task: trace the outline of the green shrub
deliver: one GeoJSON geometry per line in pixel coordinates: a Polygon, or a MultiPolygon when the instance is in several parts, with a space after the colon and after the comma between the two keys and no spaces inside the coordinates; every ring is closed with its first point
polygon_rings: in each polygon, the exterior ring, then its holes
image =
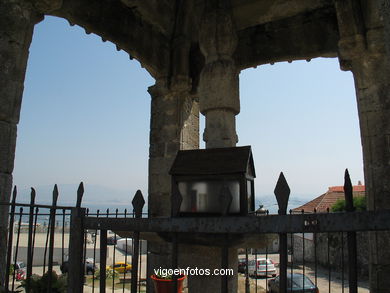
{"type": "MultiPolygon", "coordinates": [[[[118,276],[118,274],[115,270],[107,268],[106,271],[106,279],[110,279],[119,277],[118,276]]],[[[95,279],[98,280],[100,279],[100,269],[96,269],[94,275],[95,279]]]]}
{"type": "MultiPolygon", "coordinates": [[[[364,197],[354,197],[353,200],[355,211],[364,211],[367,209],[366,204],[366,198],[364,197]]],[[[345,211],[346,209],[346,203],[344,199],[338,199],[335,204],[331,207],[331,211],[334,212],[338,212],[345,211]]]]}
{"type": "MultiPolygon", "coordinates": [[[[48,278],[49,276],[47,271],[43,276],[41,276],[33,274],[29,281],[29,285],[30,289],[28,293],[36,293],[47,292],[48,288],[48,278]]],[[[58,275],[53,270],[52,275],[52,277],[51,282],[52,286],[51,292],[54,293],[66,293],[67,291],[67,276],[66,274],[58,275]]],[[[27,289],[28,281],[27,279],[22,281],[20,286],[18,286],[18,289],[21,288],[27,289]]]]}
{"type": "Polygon", "coordinates": [[[10,265],[9,271],[9,275],[12,276],[13,276],[14,270],[14,265],[12,265],[14,264],[10,265]]]}

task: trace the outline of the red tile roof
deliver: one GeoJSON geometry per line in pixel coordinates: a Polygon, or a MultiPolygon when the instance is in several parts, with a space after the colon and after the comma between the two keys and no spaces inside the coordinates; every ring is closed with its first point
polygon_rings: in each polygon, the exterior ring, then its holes
{"type": "MultiPolygon", "coordinates": [[[[329,187],[328,191],[331,192],[344,192],[344,187],[342,186],[331,186],[333,187],[329,187]]],[[[365,186],[363,185],[355,185],[357,186],[353,186],[353,191],[356,192],[365,192],[365,186]]]]}
{"type": "MultiPolygon", "coordinates": [[[[327,209],[332,207],[336,202],[336,201],[340,199],[344,199],[344,193],[343,186],[334,186],[329,188],[327,192],[314,199],[303,205],[292,210],[293,213],[301,213],[303,209],[304,213],[313,213],[315,209],[319,213],[327,212],[327,209]]],[[[353,197],[365,196],[365,185],[358,185],[353,187],[353,197]]]]}

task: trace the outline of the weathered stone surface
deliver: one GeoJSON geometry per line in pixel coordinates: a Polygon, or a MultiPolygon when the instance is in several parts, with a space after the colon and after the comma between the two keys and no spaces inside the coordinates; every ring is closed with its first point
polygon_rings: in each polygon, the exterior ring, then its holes
{"type": "Polygon", "coordinates": [[[205,57],[205,65],[200,75],[199,90],[199,104],[201,113],[205,115],[206,119],[206,128],[203,137],[207,148],[228,147],[235,146],[238,140],[236,133],[235,116],[240,112],[239,101],[239,90],[238,71],[232,57],[237,44],[237,37],[230,10],[221,8],[213,9],[205,12],[201,23],[199,40],[201,49],[205,57]]]}
{"type": "Polygon", "coordinates": [[[236,132],[235,118],[235,114],[222,108],[222,109],[208,111],[207,114],[206,127],[204,133],[203,138],[207,143],[207,148],[225,147],[234,146],[238,142],[238,138],[236,132]]]}
{"type": "MultiPolygon", "coordinates": [[[[8,208],[0,207],[0,266],[0,289],[2,284],[4,284],[6,261],[7,246],[8,230],[8,208]]],[[[10,197],[12,186],[12,175],[5,173],[0,173],[0,202],[10,202],[10,197]]]]}
{"type": "Polygon", "coordinates": [[[7,174],[11,174],[13,170],[14,164],[15,151],[16,143],[16,136],[17,128],[15,124],[6,122],[0,121],[0,173],[7,174]]]}
{"type": "Polygon", "coordinates": [[[239,88],[238,73],[237,69],[231,60],[225,60],[221,59],[213,62],[206,65],[201,73],[199,90],[200,108],[201,113],[207,116],[207,111],[224,108],[229,110],[236,115],[240,112],[239,93],[239,88]]]}
{"type": "MultiPolygon", "coordinates": [[[[346,59],[350,59],[350,64],[355,80],[363,153],[365,179],[368,202],[368,208],[372,210],[390,209],[390,93],[390,58],[385,49],[386,38],[382,37],[384,33],[375,28],[370,30],[363,36],[369,45],[350,55],[345,54],[346,59]]],[[[370,232],[370,284],[371,292],[378,293],[386,292],[389,285],[388,272],[390,261],[390,253],[386,246],[390,241],[390,232],[370,232]]]]}
{"type": "Polygon", "coordinates": [[[0,97],[1,101],[0,106],[0,121],[5,121],[15,123],[19,122],[19,116],[23,90],[23,86],[28,55],[28,49],[31,42],[34,24],[40,20],[39,16],[34,12],[29,10],[25,1],[1,1],[0,4],[0,97]]]}
{"type": "MultiPolygon", "coordinates": [[[[190,96],[190,86],[187,79],[179,83],[180,78],[176,78],[173,86],[169,89],[165,80],[158,80],[155,85],[149,88],[149,92],[152,96],[151,113],[150,146],[149,171],[149,216],[153,217],[164,216],[170,216],[171,212],[171,178],[169,171],[178,150],[183,149],[193,149],[199,147],[199,116],[198,103],[190,96]]],[[[172,268],[171,263],[171,245],[167,244],[163,245],[151,243],[150,246],[151,251],[148,258],[148,269],[151,274],[154,268],[172,268]]],[[[149,282],[148,289],[153,293],[151,284],[149,282]]]]}
{"type": "MultiPolygon", "coordinates": [[[[12,173],[14,164],[14,160],[16,140],[16,125],[19,120],[25,74],[28,56],[28,51],[32,38],[34,24],[43,19],[32,7],[30,2],[19,0],[4,0],[0,2],[0,201],[8,202],[10,198],[12,183],[12,173]]],[[[4,206],[0,206],[0,280],[0,284],[3,284],[5,275],[7,230],[8,216],[8,207],[4,206]]]]}
{"type": "Polygon", "coordinates": [[[63,1],[64,0],[34,0],[32,2],[36,11],[38,11],[45,14],[50,13],[50,12],[61,8],[63,1]]]}

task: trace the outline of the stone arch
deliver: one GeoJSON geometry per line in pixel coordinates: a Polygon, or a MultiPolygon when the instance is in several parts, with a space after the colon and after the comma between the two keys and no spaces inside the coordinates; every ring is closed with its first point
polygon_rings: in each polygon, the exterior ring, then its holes
{"type": "Polygon", "coordinates": [[[86,34],[94,33],[102,38],[102,41],[110,41],[115,44],[118,50],[124,50],[133,58],[137,59],[146,70],[155,78],[165,73],[160,71],[166,67],[169,54],[167,37],[137,16],[132,9],[126,6],[120,1],[92,1],[86,2],[74,0],[68,0],[55,7],[45,7],[41,8],[41,12],[46,15],[50,15],[60,17],[65,19],[72,25],[76,24],[85,29],[86,34]],[[157,51],[151,48],[159,48],[157,51]]]}

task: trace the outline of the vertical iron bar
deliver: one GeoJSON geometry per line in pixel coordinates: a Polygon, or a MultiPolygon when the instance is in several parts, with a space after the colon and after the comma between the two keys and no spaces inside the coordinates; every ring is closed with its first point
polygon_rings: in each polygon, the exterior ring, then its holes
{"type": "Polygon", "coordinates": [[[70,229],[69,244],[68,276],[68,293],[79,293],[83,292],[84,275],[83,260],[83,252],[84,230],[84,225],[85,209],[77,207],[71,209],[71,215],[70,226],[73,229],[70,229]]]}
{"type": "MultiPolygon", "coordinates": [[[[113,250],[113,268],[115,265],[116,247],[115,243],[114,245],[113,250]]],[[[115,279],[113,276],[112,281],[112,293],[114,293],[115,287],[115,279]]],[[[115,212],[115,217],[117,220],[118,216],[118,209],[116,209],[115,212]]],[[[116,242],[116,234],[115,232],[114,239],[114,243],[116,242]]],[[[127,264],[125,264],[125,269],[127,266],[127,264]]],[[[126,272],[126,269],[125,270],[126,272]]]]}
{"type": "Polygon", "coordinates": [[[341,232],[341,271],[342,277],[341,275],[342,287],[342,293],[344,293],[344,234],[345,233],[341,232]]]}
{"type": "Polygon", "coordinates": [[[49,240],[50,227],[51,223],[51,217],[49,217],[48,225],[47,226],[46,237],[44,253],[43,266],[43,270],[42,274],[45,274],[46,266],[47,252],[49,240]]]}
{"type": "MultiPolygon", "coordinates": [[[[131,284],[131,293],[136,293],[137,289],[138,273],[138,267],[139,247],[140,235],[139,231],[135,231],[133,239],[133,252],[132,261],[131,284]]],[[[145,201],[141,191],[138,189],[132,201],[133,209],[133,215],[135,215],[135,218],[142,218],[142,212],[145,201]]],[[[174,277],[175,283],[174,287],[176,288],[177,284],[177,278],[174,277]]],[[[173,265],[177,265],[177,260],[173,259],[173,265]]],[[[176,248],[176,254],[177,252],[177,246],[176,248]]],[[[178,257],[177,256],[172,257],[178,257]]]]}
{"type": "MultiPolygon", "coordinates": [[[[92,293],[94,293],[95,285],[95,275],[96,257],[96,253],[97,239],[97,235],[98,231],[96,228],[95,232],[94,241],[93,258],[93,269],[92,286],[92,293]]],[[[99,208],[97,211],[97,218],[99,218],[99,208]]]]}
{"type": "MultiPolygon", "coordinates": [[[[110,214],[110,211],[108,207],[106,210],[106,218],[109,218],[110,214]]],[[[107,230],[106,237],[106,246],[105,250],[108,251],[108,244],[107,240],[108,236],[108,232],[107,230]]],[[[113,271],[113,278],[115,278],[116,271],[114,266],[112,269],[113,271]]],[[[105,283],[107,282],[105,278],[105,283]]]]}
{"type": "MultiPolygon", "coordinates": [[[[328,270],[328,292],[331,293],[331,272],[330,255],[330,234],[328,231],[327,236],[327,254],[328,270]]],[[[329,213],[329,208],[328,211],[329,213]]]]}
{"type": "MultiPolygon", "coordinates": [[[[279,270],[280,278],[280,288],[279,286],[281,292],[287,292],[287,264],[288,260],[287,249],[287,233],[280,233],[279,236],[280,241],[279,241],[280,271],[279,270]]],[[[283,173],[281,172],[279,177],[274,191],[278,204],[279,208],[278,213],[280,215],[286,215],[287,211],[288,201],[290,193],[290,189],[285,178],[283,173]]]]}
{"type": "MultiPolygon", "coordinates": [[[[86,266],[87,252],[87,248],[88,232],[85,230],[83,230],[84,239],[83,252],[83,275],[85,279],[86,270],[87,272],[86,266]]],[[[90,215],[89,214],[89,209],[87,208],[86,212],[86,216],[90,215]]]]}
{"type": "Polygon", "coordinates": [[[14,291],[15,276],[16,270],[16,266],[18,254],[19,244],[20,235],[21,225],[23,213],[23,209],[21,206],[20,210],[20,214],[18,224],[17,238],[15,250],[14,261],[13,279],[12,282],[12,291],[14,291]]]}
{"type": "Polygon", "coordinates": [[[268,291],[268,245],[266,245],[266,291],[268,291]]]}
{"type": "MultiPolygon", "coordinates": [[[[302,236],[302,242],[303,240],[302,249],[303,251],[302,256],[303,260],[302,258],[303,266],[303,275],[305,275],[305,234],[303,231],[302,236]]],[[[302,281],[303,291],[305,290],[305,279],[304,277],[302,281]]],[[[304,214],[304,210],[302,210],[301,213],[304,214]]],[[[292,280],[291,281],[292,283],[292,280]]]]}
{"type": "MultiPolygon", "coordinates": [[[[33,249],[35,246],[35,239],[37,227],[37,221],[39,210],[39,209],[37,206],[35,210],[34,228],[32,243],[32,245],[33,249]]],[[[34,255],[34,249],[33,250],[32,248],[31,255],[31,259],[33,263],[34,255]]]]}
{"type": "MultiPolygon", "coordinates": [[[[29,220],[28,239],[27,260],[27,283],[32,274],[32,261],[31,257],[32,253],[33,246],[32,248],[33,229],[34,213],[35,195],[35,191],[32,187],[31,190],[31,196],[29,214],[29,220]]],[[[28,283],[27,285],[27,289],[30,289],[29,288],[28,283]]]]}
{"type": "Polygon", "coordinates": [[[65,244],[64,246],[65,240],[64,241],[65,229],[65,223],[66,209],[63,209],[62,212],[62,227],[61,250],[61,264],[65,263],[64,262],[64,248],[65,244]]]}
{"type": "Polygon", "coordinates": [[[100,293],[105,293],[106,291],[106,269],[107,249],[107,230],[100,230],[100,285],[99,283],[100,289],[100,293]]]}
{"type": "Polygon", "coordinates": [[[279,250],[280,256],[280,272],[279,270],[280,278],[280,291],[283,292],[287,292],[287,262],[288,258],[287,251],[287,234],[285,233],[280,233],[279,236],[280,242],[279,240],[280,248],[279,246],[280,252],[279,250]]]}
{"type": "Polygon", "coordinates": [[[349,275],[349,287],[350,293],[357,293],[357,253],[356,236],[356,232],[347,232],[348,253],[349,275]]]}
{"type": "Polygon", "coordinates": [[[257,248],[255,248],[255,258],[254,262],[255,274],[254,272],[255,280],[255,293],[257,293],[258,280],[257,277],[258,277],[257,274],[257,248]]]}
{"type": "Polygon", "coordinates": [[[32,187],[31,190],[30,206],[29,213],[29,222],[28,235],[27,256],[27,261],[26,282],[26,292],[30,292],[30,280],[32,273],[32,257],[33,253],[32,252],[34,248],[32,245],[33,231],[34,212],[35,196],[35,191],[32,187]]]}
{"type": "MultiPolygon", "coordinates": [[[[174,233],[172,237],[173,237],[172,242],[172,267],[175,271],[178,267],[178,246],[177,233],[174,233]]],[[[171,289],[171,293],[177,293],[178,289],[178,285],[177,281],[178,277],[176,274],[173,274],[173,285],[171,289]]],[[[130,292],[133,293],[133,292],[134,291],[130,292]]]]}
{"type": "MultiPolygon", "coordinates": [[[[127,265],[127,257],[128,251],[127,244],[128,246],[127,237],[126,235],[125,242],[125,262],[127,265]]],[[[126,269],[124,273],[124,278],[122,292],[126,291],[125,290],[126,278],[126,272],[127,274],[126,269]]],[[[126,220],[127,216],[127,209],[125,209],[124,212],[124,217],[126,220]]]]}
{"type": "MultiPolygon", "coordinates": [[[[317,288],[317,232],[315,232],[313,233],[314,241],[314,258],[315,274],[315,284],[317,288]]],[[[317,209],[314,209],[314,213],[316,214],[317,213],[317,209]]]]}
{"type": "MultiPolygon", "coordinates": [[[[349,293],[357,293],[357,249],[356,236],[356,232],[352,231],[347,232],[348,261],[349,283],[349,293]]],[[[344,190],[346,205],[346,212],[350,213],[355,211],[353,200],[353,189],[349,174],[348,169],[346,169],[344,179],[344,190]]]]}
{"type": "Polygon", "coordinates": [[[138,292],[141,292],[141,285],[142,269],[142,240],[140,240],[139,245],[140,247],[139,252],[140,250],[139,255],[139,270],[138,277],[139,275],[138,282],[138,292]]]}
{"type": "Polygon", "coordinates": [[[138,267],[139,247],[139,240],[140,242],[139,236],[139,232],[134,232],[133,245],[132,267],[131,272],[131,293],[136,293],[137,291],[138,271],[138,267]]]}
{"type": "Polygon", "coordinates": [[[245,251],[245,265],[246,263],[245,270],[245,293],[250,293],[250,285],[249,281],[248,266],[248,248],[246,248],[245,251]]]}
{"type": "Polygon", "coordinates": [[[294,251],[293,253],[294,249],[294,235],[295,234],[291,233],[291,254],[290,252],[291,261],[290,278],[291,282],[290,280],[290,289],[292,292],[292,287],[293,281],[292,283],[293,277],[293,257],[294,251]]]}
{"type": "Polygon", "coordinates": [[[7,255],[6,266],[5,287],[5,288],[6,293],[9,289],[9,285],[10,271],[12,255],[12,246],[13,240],[14,226],[15,206],[17,193],[17,189],[15,185],[13,192],[11,203],[11,209],[9,217],[9,223],[8,240],[7,255]]]}
{"type": "Polygon", "coordinates": [[[52,292],[51,291],[52,285],[52,279],[53,273],[52,275],[53,267],[53,259],[54,247],[55,227],[56,208],[58,196],[58,190],[57,185],[55,185],[53,191],[53,199],[52,206],[50,210],[50,223],[51,221],[50,230],[50,235],[49,250],[48,271],[48,293],[52,292]]]}

